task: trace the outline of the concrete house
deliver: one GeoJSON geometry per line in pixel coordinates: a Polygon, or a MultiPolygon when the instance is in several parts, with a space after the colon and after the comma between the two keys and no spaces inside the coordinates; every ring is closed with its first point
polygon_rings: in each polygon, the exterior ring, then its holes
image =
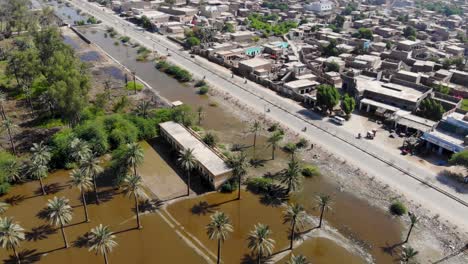
{"type": "Polygon", "coordinates": [[[196,162],[196,169],[206,181],[210,184],[212,188],[217,189],[232,176],[232,169],[228,167],[221,155],[205,144],[203,142],[195,133],[180,124],[172,121],[168,121],[160,124],[160,134],[175,150],[179,151],[188,149],[192,149],[196,162]]]}

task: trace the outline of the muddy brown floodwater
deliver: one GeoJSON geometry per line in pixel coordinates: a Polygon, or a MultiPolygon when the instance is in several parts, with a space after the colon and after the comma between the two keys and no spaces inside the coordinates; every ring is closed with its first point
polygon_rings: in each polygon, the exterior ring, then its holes
{"type": "MultiPolygon", "coordinates": [[[[394,219],[386,212],[370,205],[364,200],[357,198],[349,193],[341,192],[338,185],[332,181],[333,177],[324,176],[305,180],[303,190],[292,198],[304,205],[310,214],[317,215],[315,195],[319,193],[328,193],[333,195],[333,210],[325,215],[325,220],[342,233],[362,246],[370,252],[377,263],[394,263],[395,257],[388,254],[384,249],[401,241],[402,226],[399,221],[394,219]]],[[[180,100],[189,105],[195,110],[198,106],[204,106],[204,120],[202,125],[206,129],[216,131],[222,142],[235,143],[249,145],[252,141],[251,136],[246,136],[248,125],[231,112],[223,107],[209,107],[211,101],[209,97],[198,95],[193,87],[181,84],[172,78],[156,70],[151,62],[136,62],[136,49],[120,45],[114,46],[115,39],[104,37],[104,29],[100,27],[79,29],[93,42],[104,48],[109,54],[134,71],[162,95],[171,101],[180,100]]],[[[304,252],[319,251],[323,248],[333,248],[333,243],[324,239],[315,239],[305,243],[301,248],[304,252]]],[[[323,263],[333,263],[334,254],[330,254],[328,262],[326,256],[323,263]]],[[[258,170],[262,173],[267,173],[271,166],[258,170]]],[[[261,137],[258,145],[264,145],[265,137],[261,137]]],[[[254,221],[262,221],[266,217],[260,216],[254,221]]],[[[268,157],[270,152],[265,150],[263,156],[268,157]]],[[[284,154],[281,159],[286,160],[284,154]]],[[[203,228],[197,232],[204,232],[203,228]]],[[[245,209],[239,209],[240,213],[245,209]]],[[[246,217],[250,214],[242,214],[246,217]]]]}
{"type": "MultiPolygon", "coordinates": [[[[283,213],[284,208],[279,206],[275,207],[262,204],[260,196],[255,195],[249,192],[242,192],[242,200],[235,200],[238,194],[232,194],[212,193],[192,199],[183,200],[170,205],[167,209],[186,230],[197,238],[202,243],[209,248],[211,252],[216,252],[217,248],[217,241],[209,240],[206,231],[206,226],[210,221],[210,215],[217,211],[221,211],[225,213],[230,217],[234,231],[225,242],[222,247],[222,256],[223,262],[227,264],[250,263],[250,258],[246,240],[249,233],[255,224],[260,223],[267,224],[272,231],[272,237],[275,241],[275,247],[273,252],[279,252],[287,248],[289,244],[287,239],[289,233],[287,224],[283,224],[283,213]]],[[[361,258],[352,254],[332,241],[324,238],[314,238],[294,250],[294,253],[301,253],[308,257],[308,259],[314,263],[364,263],[361,258]]]]}
{"type": "MultiPolygon", "coordinates": [[[[133,201],[114,191],[113,188],[108,187],[101,181],[99,190],[102,203],[98,206],[93,203],[92,194],[87,195],[90,203],[88,209],[91,222],[83,222],[84,214],[78,190],[70,187],[69,178],[69,172],[61,170],[51,174],[45,181],[49,194],[45,196],[38,195],[39,189],[39,182],[29,182],[12,188],[10,194],[2,197],[1,201],[6,201],[13,204],[4,215],[11,216],[25,228],[27,240],[22,243],[19,251],[23,259],[22,263],[38,262],[43,263],[103,263],[102,256],[97,256],[91,252],[79,242],[79,238],[92,228],[100,224],[108,225],[112,231],[116,233],[116,241],[118,245],[109,256],[110,263],[157,263],[186,263],[204,263],[203,259],[190,248],[174,232],[158,214],[147,214],[142,217],[143,230],[134,229],[136,224],[133,211],[134,207],[133,201]],[[46,206],[47,200],[55,196],[64,196],[69,199],[73,210],[73,218],[71,224],[64,229],[72,246],[67,249],[63,248],[63,241],[59,230],[48,225],[48,220],[39,218],[38,213],[46,206]]],[[[11,263],[13,252],[1,249],[0,254],[0,259],[7,263],[11,263]]]]}

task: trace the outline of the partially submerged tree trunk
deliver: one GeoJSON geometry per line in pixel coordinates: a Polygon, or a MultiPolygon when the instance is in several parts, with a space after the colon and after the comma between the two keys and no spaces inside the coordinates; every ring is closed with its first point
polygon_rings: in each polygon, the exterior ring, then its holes
{"type": "Polygon", "coordinates": [[[134,195],[135,203],[136,212],[137,222],[137,228],[140,229],[142,228],[140,220],[139,211],[139,206],[138,199],[137,195],[134,195]]]}
{"type": "Polygon", "coordinates": [[[99,199],[97,191],[97,187],[95,175],[94,174],[92,175],[93,181],[94,191],[96,203],[98,206],[100,202],[99,203],[99,199]]]}
{"type": "Polygon", "coordinates": [[[61,223],[61,231],[65,246],[65,248],[68,248],[69,247],[67,239],[65,234],[64,227],[63,223],[61,221],[60,225],[61,223]]]}
{"type": "Polygon", "coordinates": [[[46,195],[47,194],[44,187],[43,182],[41,177],[39,177],[40,186],[42,191],[42,195],[46,195]]]}
{"type": "Polygon", "coordinates": [[[82,197],[82,201],[84,209],[85,215],[85,221],[88,222],[89,222],[88,212],[87,209],[87,205],[86,203],[84,191],[83,190],[81,191],[82,197]]]}

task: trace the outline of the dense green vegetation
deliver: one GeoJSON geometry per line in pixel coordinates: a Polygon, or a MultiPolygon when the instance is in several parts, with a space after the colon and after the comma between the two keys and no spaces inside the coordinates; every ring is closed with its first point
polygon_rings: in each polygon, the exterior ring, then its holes
{"type": "Polygon", "coordinates": [[[435,100],[430,98],[425,98],[421,103],[419,107],[419,112],[418,110],[419,115],[425,118],[437,121],[441,119],[445,111],[443,107],[439,102],[435,100]]]}
{"type": "Polygon", "coordinates": [[[78,123],[80,119],[80,114],[87,104],[87,94],[90,87],[89,80],[85,65],[76,57],[71,47],[63,43],[61,36],[56,28],[47,28],[40,31],[32,33],[31,36],[27,36],[17,39],[14,50],[9,53],[6,71],[9,76],[15,79],[17,86],[11,92],[24,95],[32,111],[38,114],[48,114],[50,118],[59,117],[65,122],[74,125],[78,123]]]}
{"type": "Polygon", "coordinates": [[[457,5],[445,2],[439,1],[441,2],[431,2],[419,0],[415,2],[417,7],[422,8],[429,10],[434,11],[438,13],[443,14],[447,16],[454,15],[463,15],[463,9],[457,5]]]}
{"type": "Polygon", "coordinates": [[[317,87],[317,105],[323,107],[323,109],[327,111],[331,111],[338,103],[340,98],[340,95],[338,91],[335,87],[330,85],[322,84],[317,87]]]}
{"type": "Polygon", "coordinates": [[[367,28],[359,28],[357,32],[352,35],[352,36],[357,38],[364,39],[373,40],[373,34],[372,30],[371,30],[367,28]]]}
{"type": "Polygon", "coordinates": [[[288,33],[290,29],[295,28],[299,25],[293,21],[286,21],[273,23],[267,22],[271,20],[275,21],[279,20],[278,19],[277,15],[263,16],[259,14],[252,14],[248,16],[249,26],[254,29],[261,31],[265,36],[275,35],[276,36],[280,36],[288,33]]]}
{"type": "Polygon", "coordinates": [[[286,11],[289,10],[289,7],[287,3],[282,2],[278,0],[273,0],[271,1],[264,1],[261,6],[264,7],[271,9],[278,9],[282,11],[286,11]]]}
{"type": "Polygon", "coordinates": [[[347,94],[346,93],[342,100],[341,105],[342,110],[343,110],[348,117],[349,117],[352,112],[354,111],[356,104],[356,103],[353,97],[352,97],[347,94]]]}
{"type": "Polygon", "coordinates": [[[401,202],[400,201],[396,201],[391,204],[389,209],[392,214],[399,216],[401,216],[407,213],[407,209],[405,205],[401,202]]]}
{"type": "Polygon", "coordinates": [[[141,83],[137,81],[138,82],[130,81],[126,84],[125,88],[130,91],[141,91],[144,87],[145,86],[141,83]]]}
{"type": "Polygon", "coordinates": [[[156,68],[170,75],[174,76],[174,78],[181,82],[188,82],[192,80],[192,75],[188,71],[177,66],[173,65],[169,63],[165,60],[159,60],[156,64],[156,68]]]}

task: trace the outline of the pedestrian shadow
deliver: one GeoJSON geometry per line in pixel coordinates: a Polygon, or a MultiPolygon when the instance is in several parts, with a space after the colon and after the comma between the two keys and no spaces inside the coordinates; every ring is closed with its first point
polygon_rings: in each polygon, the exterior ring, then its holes
{"type": "Polygon", "coordinates": [[[45,224],[40,226],[32,228],[31,231],[25,233],[25,237],[27,241],[37,241],[45,239],[47,239],[49,235],[56,234],[57,232],[57,230],[53,228],[48,224],[45,224]]]}

